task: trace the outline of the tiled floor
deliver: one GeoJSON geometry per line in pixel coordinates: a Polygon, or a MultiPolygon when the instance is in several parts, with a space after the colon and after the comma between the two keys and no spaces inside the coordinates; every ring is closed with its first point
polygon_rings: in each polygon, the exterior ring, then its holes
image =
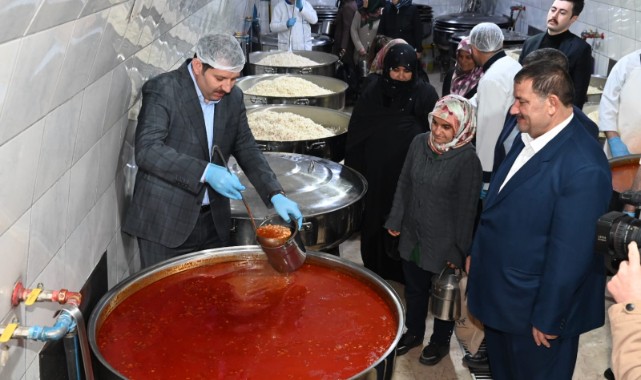
{"type": "MultiPolygon", "coordinates": [[[[418,361],[421,351],[421,347],[416,347],[406,354],[396,358],[395,369],[393,380],[424,380],[428,379],[441,380],[465,380],[474,379],[467,368],[462,364],[463,350],[454,335],[451,342],[450,354],[435,366],[425,366],[418,361]]],[[[611,342],[611,337],[609,331],[609,324],[607,320],[605,326],[583,335],[580,340],[579,353],[573,380],[597,380],[604,379],[603,372],[608,368],[611,342]]],[[[357,233],[352,238],[341,244],[339,248],[341,257],[357,263],[362,264],[360,256],[360,239],[357,233]]],[[[432,329],[431,323],[432,317],[428,315],[428,325],[426,331],[425,344],[429,339],[432,329]]],[[[403,286],[390,280],[390,283],[403,299],[403,286]]],[[[604,307],[611,305],[609,300],[604,307]]]]}

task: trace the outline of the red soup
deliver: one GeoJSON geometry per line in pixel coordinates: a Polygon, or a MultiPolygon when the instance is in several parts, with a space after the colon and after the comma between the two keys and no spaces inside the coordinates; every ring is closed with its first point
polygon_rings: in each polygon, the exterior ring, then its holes
{"type": "Polygon", "coordinates": [[[163,278],[129,296],[109,314],[97,333],[97,343],[104,358],[119,372],[130,379],[339,379],[348,378],[368,368],[386,352],[396,336],[398,321],[384,300],[365,283],[330,268],[307,264],[289,275],[278,274],[264,261],[259,261],[229,262],[195,268],[163,278]]]}

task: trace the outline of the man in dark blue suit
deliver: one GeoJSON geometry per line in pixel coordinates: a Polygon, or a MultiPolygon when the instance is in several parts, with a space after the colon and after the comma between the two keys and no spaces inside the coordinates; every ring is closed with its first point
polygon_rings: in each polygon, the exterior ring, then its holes
{"type": "Polygon", "coordinates": [[[473,245],[469,266],[468,303],[471,313],[484,323],[489,357],[493,378],[498,380],[557,379],[572,379],[578,349],[579,335],[603,325],[605,272],[603,259],[593,252],[597,218],[606,212],[612,189],[610,168],[601,148],[573,113],[573,83],[566,70],[555,64],[541,62],[524,67],[515,77],[514,92],[515,102],[509,111],[516,116],[520,133],[506,158],[492,179],[473,245]]]}
{"type": "MultiPolygon", "coordinates": [[[[500,164],[505,158],[512,145],[515,138],[518,134],[517,121],[516,115],[507,113],[504,125],[498,138],[495,147],[493,168],[492,173],[496,173],[500,164]]],[[[562,51],[552,48],[542,48],[529,53],[524,59],[522,63],[525,66],[538,62],[546,62],[558,64],[568,70],[569,66],[568,59],[562,51]]],[[[574,104],[573,113],[590,134],[598,141],[599,130],[597,124],[586,116],[583,111],[574,104]]]]}

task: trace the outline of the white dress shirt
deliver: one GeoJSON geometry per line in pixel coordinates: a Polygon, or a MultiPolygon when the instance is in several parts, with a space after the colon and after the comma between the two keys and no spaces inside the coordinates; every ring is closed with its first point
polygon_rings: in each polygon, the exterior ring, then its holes
{"type": "Polygon", "coordinates": [[[541,150],[568,125],[575,114],[572,113],[571,115],[558,125],[537,138],[533,138],[527,133],[521,133],[521,138],[524,144],[524,147],[518,155],[500,188],[499,193],[506,184],[513,176],[516,172],[522,168],[535,154],[541,150]]]}

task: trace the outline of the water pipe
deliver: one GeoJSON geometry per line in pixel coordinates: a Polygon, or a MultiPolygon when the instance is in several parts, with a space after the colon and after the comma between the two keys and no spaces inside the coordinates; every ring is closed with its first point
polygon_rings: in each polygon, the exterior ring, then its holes
{"type": "Polygon", "coordinates": [[[13,306],[18,306],[23,300],[28,307],[36,302],[57,302],[63,305],[63,309],[58,312],[56,320],[53,326],[21,326],[17,323],[11,323],[5,326],[0,326],[0,344],[11,339],[28,339],[46,342],[64,339],[68,368],[69,378],[80,378],[79,373],[78,343],[79,343],[86,380],[94,380],[88,337],[83,317],[79,307],[82,297],[79,292],[71,292],[66,289],[54,290],[44,290],[41,283],[34,289],[25,288],[20,281],[14,287],[11,300],[13,306]]]}
{"type": "Polygon", "coordinates": [[[54,290],[44,290],[42,284],[38,284],[37,288],[25,288],[21,282],[17,282],[14,287],[11,299],[12,306],[17,306],[19,303],[24,301],[26,306],[30,306],[36,302],[56,302],[63,305],[68,304],[79,306],[81,302],[82,297],[79,292],[71,292],[66,289],[54,290]]]}

